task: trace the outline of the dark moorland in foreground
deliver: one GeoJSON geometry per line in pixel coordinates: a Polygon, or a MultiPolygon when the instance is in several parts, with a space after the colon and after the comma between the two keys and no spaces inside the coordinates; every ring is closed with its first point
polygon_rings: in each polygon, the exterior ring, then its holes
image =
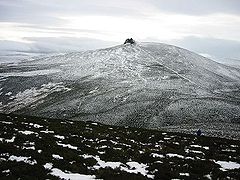
{"type": "Polygon", "coordinates": [[[164,132],[151,130],[104,125],[99,123],[64,120],[49,119],[26,116],[0,114],[0,179],[57,179],[61,178],[66,179],[92,179],[96,178],[103,179],[206,179],[239,179],[240,175],[240,141],[234,140],[191,135],[187,134],[164,132]]]}

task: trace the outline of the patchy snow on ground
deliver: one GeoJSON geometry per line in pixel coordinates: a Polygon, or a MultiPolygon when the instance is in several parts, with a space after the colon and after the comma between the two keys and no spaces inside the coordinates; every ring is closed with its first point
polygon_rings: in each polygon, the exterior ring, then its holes
{"type": "Polygon", "coordinates": [[[149,167],[145,164],[136,162],[128,162],[126,163],[129,167],[130,165],[130,169],[129,169],[125,167],[121,167],[121,170],[123,170],[127,172],[138,174],[139,173],[143,175],[143,176],[147,176],[149,178],[153,179],[154,177],[154,175],[147,174],[149,173],[148,170],[145,170],[149,167]]]}
{"type": "Polygon", "coordinates": [[[57,142],[57,145],[64,147],[66,147],[70,149],[77,150],[78,148],[78,147],[70,145],[71,144],[65,144],[57,142]]]}
{"type": "Polygon", "coordinates": [[[31,160],[30,161],[31,157],[25,157],[12,155],[8,158],[9,161],[13,161],[22,162],[20,161],[27,163],[31,165],[37,164],[36,160],[31,160]]]}
{"type": "Polygon", "coordinates": [[[119,168],[122,163],[120,162],[106,162],[102,160],[98,157],[95,157],[95,160],[97,160],[97,165],[93,166],[94,169],[97,169],[109,167],[113,169],[117,168],[118,166],[119,168]]]}
{"type": "Polygon", "coordinates": [[[136,162],[130,161],[132,162],[126,162],[128,163],[124,164],[121,162],[107,162],[100,159],[99,156],[95,156],[89,155],[83,154],[85,155],[81,155],[82,157],[87,158],[94,158],[97,162],[97,164],[92,167],[95,169],[97,169],[109,167],[113,169],[118,168],[120,168],[120,170],[125,171],[130,173],[134,173],[136,174],[141,173],[143,175],[148,177],[149,178],[154,178],[154,175],[152,175],[148,174],[148,170],[145,170],[149,167],[145,164],[136,162]]]}
{"type": "Polygon", "coordinates": [[[206,178],[211,180],[212,178],[210,174],[203,176],[206,177],[206,178]]]}
{"type": "Polygon", "coordinates": [[[66,173],[60,170],[61,169],[54,168],[50,170],[53,171],[49,174],[62,178],[60,179],[64,179],[69,180],[67,179],[74,180],[92,180],[96,178],[94,175],[86,175],[75,173],[69,173],[71,172],[66,173]]]}
{"type": "Polygon", "coordinates": [[[1,123],[6,124],[14,124],[12,122],[2,121],[0,121],[1,123]]]}
{"type": "Polygon", "coordinates": [[[30,123],[29,125],[35,127],[33,128],[38,128],[36,129],[41,128],[44,127],[42,125],[30,123]]]}
{"type": "Polygon", "coordinates": [[[36,134],[35,132],[27,130],[23,131],[19,131],[19,133],[27,135],[36,134]]]}
{"type": "MultiPolygon", "coordinates": [[[[60,123],[65,120],[60,120],[58,125],[51,119],[28,117],[24,117],[10,114],[11,115],[1,115],[2,119],[13,123],[0,123],[3,130],[0,141],[1,146],[7,147],[0,154],[0,161],[5,166],[2,171],[10,169],[10,176],[14,175],[15,171],[14,167],[25,164],[26,167],[32,168],[36,168],[46,177],[47,174],[56,176],[67,179],[94,178],[96,177],[103,178],[108,176],[113,178],[112,173],[124,174],[124,176],[140,178],[144,176],[153,179],[163,179],[167,172],[171,178],[186,179],[186,178],[193,179],[197,176],[203,179],[210,175],[212,179],[218,178],[221,173],[226,179],[229,177],[235,179],[240,168],[238,152],[239,141],[215,138],[193,136],[186,134],[177,134],[169,132],[163,136],[161,131],[152,131],[145,129],[135,129],[112,126],[112,130],[103,124],[98,123],[99,127],[94,125],[90,122],[74,121],[74,125],[67,123],[60,123]],[[41,130],[55,132],[50,134],[39,133],[41,130]],[[35,123],[40,126],[45,126],[38,129],[34,128],[35,123]],[[198,168],[204,164],[208,168],[198,168]],[[163,139],[167,137],[172,139],[169,141],[163,139]],[[64,162],[65,166],[58,166],[64,162]],[[42,135],[41,138],[35,134],[42,135]],[[109,153],[114,155],[109,157],[109,153]],[[174,144],[178,141],[179,145],[174,144]],[[91,133],[88,128],[92,129],[91,133]],[[74,170],[77,165],[78,169],[74,170]]],[[[6,173],[1,173],[5,176],[9,175],[6,173]]]]}
{"type": "Polygon", "coordinates": [[[167,153],[169,154],[166,154],[166,156],[172,158],[173,157],[182,158],[183,160],[184,156],[176,154],[171,153],[167,153]]]}
{"type": "Polygon", "coordinates": [[[50,133],[54,133],[54,131],[51,131],[47,129],[48,130],[43,130],[39,132],[43,133],[47,133],[46,134],[50,133]]]}
{"type": "Polygon", "coordinates": [[[165,157],[161,154],[153,153],[151,153],[151,156],[155,158],[163,158],[165,157]]]}
{"type": "Polygon", "coordinates": [[[27,147],[23,146],[22,149],[26,149],[30,150],[28,149],[35,150],[35,147],[33,146],[27,147]]]}
{"type": "Polygon", "coordinates": [[[180,176],[190,176],[190,174],[188,173],[179,173],[180,176]]]}
{"type": "Polygon", "coordinates": [[[71,172],[66,173],[59,169],[55,168],[53,168],[53,164],[51,163],[46,163],[44,166],[45,169],[48,169],[52,171],[48,174],[50,174],[54,176],[56,176],[62,179],[71,180],[92,180],[96,178],[96,176],[92,175],[86,175],[75,173],[69,173],[71,172]]]}
{"type": "Polygon", "coordinates": [[[16,137],[14,136],[10,139],[8,139],[0,138],[0,141],[3,142],[4,141],[8,143],[13,143],[16,137]]]}
{"type": "Polygon", "coordinates": [[[3,171],[1,172],[3,173],[10,173],[10,170],[8,169],[3,171]]]}
{"type": "Polygon", "coordinates": [[[28,142],[23,143],[22,149],[33,150],[35,150],[35,142],[31,142],[27,141],[28,142]]]}
{"type": "Polygon", "coordinates": [[[191,145],[190,146],[190,147],[201,148],[203,146],[193,144],[191,145]]]}
{"type": "Polygon", "coordinates": [[[236,152],[236,150],[232,149],[222,149],[222,152],[236,152]]]}
{"type": "Polygon", "coordinates": [[[66,138],[63,136],[59,135],[55,135],[53,136],[59,139],[64,140],[66,138]]]}
{"type": "Polygon", "coordinates": [[[201,154],[206,155],[201,151],[193,150],[189,149],[185,149],[185,152],[188,153],[201,154]]]}
{"type": "Polygon", "coordinates": [[[61,155],[53,154],[52,157],[59,160],[63,159],[63,157],[59,156],[61,155]]]}
{"type": "Polygon", "coordinates": [[[50,169],[54,166],[53,165],[52,163],[45,163],[47,164],[43,165],[45,169],[50,169]]]}
{"type": "Polygon", "coordinates": [[[224,161],[214,161],[215,163],[220,165],[221,166],[221,170],[225,171],[228,170],[236,169],[240,169],[240,164],[236,162],[234,162],[228,161],[230,162],[224,161]]]}
{"type": "Polygon", "coordinates": [[[202,146],[193,144],[189,146],[191,147],[198,148],[202,148],[206,150],[209,150],[209,147],[205,146],[202,146]]]}
{"type": "Polygon", "coordinates": [[[33,146],[27,147],[23,146],[22,149],[33,150],[35,150],[35,147],[33,146]]]}

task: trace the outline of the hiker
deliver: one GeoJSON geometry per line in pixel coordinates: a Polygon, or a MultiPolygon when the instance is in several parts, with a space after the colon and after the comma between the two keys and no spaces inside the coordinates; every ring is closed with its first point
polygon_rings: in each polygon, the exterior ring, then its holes
{"type": "Polygon", "coordinates": [[[201,136],[202,132],[201,129],[198,129],[197,133],[196,131],[197,136],[201,136]]]}

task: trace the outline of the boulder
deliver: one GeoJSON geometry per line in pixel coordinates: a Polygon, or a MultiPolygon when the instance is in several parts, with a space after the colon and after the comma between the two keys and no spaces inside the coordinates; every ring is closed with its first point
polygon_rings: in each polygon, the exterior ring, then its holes
{"type": "Polygon", "coordinates": [[[124,44],[128,44],[126,43],[131,44],[135,44],[135,40],[131,39],[133,38],[129,38],[125,40],[124,44]]]}

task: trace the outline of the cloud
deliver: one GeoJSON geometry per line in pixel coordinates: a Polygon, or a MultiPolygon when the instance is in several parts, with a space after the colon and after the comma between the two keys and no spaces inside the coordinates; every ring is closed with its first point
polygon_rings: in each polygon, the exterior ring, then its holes
{"type": "Polygon", "coordinates": [[[134,0],[131,3],[125,0],[121,1],[103,0],[105,1],[94,0],[90,1],[86,0],[74,0],[68,1],[50,0],[52,1],[46,0],[37,1],[35,0],[0,0],[0,21],[4,22],[33,23],[31,24],[59,25],[65,22],[58,18],[64,15],[75,16],[88,15],[119,16],[133,16],[138,17],[146,15],[146,11],[151,11],[143,8],[149,6],[147,2],[134,0]]]}
{"type": "Polygon", "coordinates": [[[1,0],[0,3],[0,21],[3,22],[9,22],[24,23],[41,24],[39,25],[48,24],[53,24],[55,25],[63,23],[61,19],[57,18],[54,14],[54,11],[50,11],[52,10],[46,6],[44,9],[44,6],[36,2],[33,2],[25,0],[14,0],[10,1],[6,0],[1,0]]]}
{"type": "Polygon", "coordinates": [[[198,0],[200,1],[194,0],[149,0],[149,4],[150,3],[156,7],[162,12],[169,12],[178,14],[197,15],[204,15],[220,13],[223,14],[240,14],[240,1],[238,0],[198,0]]]}
{"type": "Polygon", "coordinates": [[[9,22],[28,23],[46,25],[59,25],[64,24],[64,21],[58,17],[65,15],[72,16],[108,16],[129,17],[148,18],[149,15],[159,13],[185,14],[186,15],[206,15],[219,13],[224,14],[235,14],[240,15],[240,0],[203,0],[199,1],[195,0],[125,0],[118,1],[106,0],[80,0],[73,0],[69,1],[65,0],[60,1],[58,0],[43,0],[39,1],[33,0],[0,0],[0,21],[5,22],[9,22]]]}

